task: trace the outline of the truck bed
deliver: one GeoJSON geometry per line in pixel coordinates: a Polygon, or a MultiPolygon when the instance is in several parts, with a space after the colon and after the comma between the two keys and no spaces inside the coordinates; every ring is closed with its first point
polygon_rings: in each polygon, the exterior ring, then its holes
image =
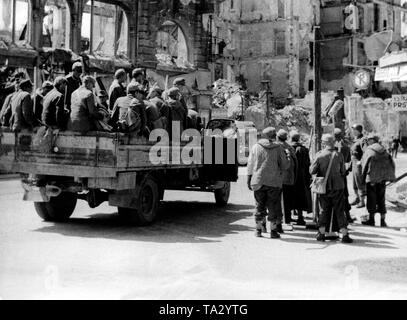
{"type": "Polygon", "coordinates": [[[12,172],[66,176],[83,178],[87,177],[100,178],[116,177],[119,172],[135,172],[150,169],[168,169],[201,167],[201,164],[171,164],[165,164],[153,165],[150,160],[149,155],[150,150],[156,143],[140,137],[132,138],[125,134],[119,133],[91,132],[85,135],[76,132],[64,131],[57,134],[53,143],[54,149],[46,151],[35,143],[35,132],[25,132],[15,133],[5,129],[0,130],[0,170],[12,172]]]}

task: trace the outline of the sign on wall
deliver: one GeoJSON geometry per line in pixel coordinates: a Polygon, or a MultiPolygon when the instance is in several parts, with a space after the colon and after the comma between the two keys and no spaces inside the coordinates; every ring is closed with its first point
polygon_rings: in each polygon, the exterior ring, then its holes
{"type": "Polygon", "coordinates": [[[365,70],[359,70],[355,72],[353,80],[354,86],[358,89],[363,89],[363,90],[368,88],[370,84],[371,78],[371,77],[369,72],[365,70]]]}
{"type": "Polygon", "coordinates": [[[404,95],[394,95],[392,96],[391,105],[394,110],[399,111],[407,111],[407,94],[402,94],[404,95]]]}

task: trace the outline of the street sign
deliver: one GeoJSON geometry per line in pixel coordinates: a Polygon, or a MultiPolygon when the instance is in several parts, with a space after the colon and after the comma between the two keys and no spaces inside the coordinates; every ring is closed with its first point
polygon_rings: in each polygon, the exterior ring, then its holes
{"type": "Polygon", "coordinates": [[[401,111],[407,111],[407,94],[402,94],[404,95],[394,95],[392,96],[391,105],[394,109],[395,110],[400,112],[401,111]]]}
{"type": "Polygon", "coordinates": [[[368,88],[370,84],[371,78],[370,74],[368,71],[364,70],[359,70],[355,72],[353,81],[354,85],[357,89],[363,89],[363,90],[368,88]]]}

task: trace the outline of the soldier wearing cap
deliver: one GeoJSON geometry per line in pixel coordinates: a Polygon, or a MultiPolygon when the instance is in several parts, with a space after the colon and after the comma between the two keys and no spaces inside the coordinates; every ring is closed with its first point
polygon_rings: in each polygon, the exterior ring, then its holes
{"type": "Polygon", "coordinates": [[[171,121],[173,122],[177,122],[180,124],[180,128],[181,132],[187,127],[187,122],[186,124],[187,119],[188,111],[182,104],[179,99],[180,99],[180,92],[178,88],[174,87],[168,91],[168,98],[167,103],[169,106],[171,114],[171,121]]]}
{"type": "Polygon", "coordinates": [[[168,126],[171,121],[170,107],[168,105],[162,98],[163,91],[160,87],[156,86],[153,86],[150,90],[150,92],[147,98],[149,103],[154,105],[157,109],[160,115],[162,123],[164,129],[169,130],[168,126]]]}
{"type": "Polygon", "coordinates": [[[361,222],[364,224],[373,226],[375,225],[375,221],[374,217],[376,213],[380,213],[381,217],[381,227],[387,227],[385,219],[387,211],[385,203],[386,187],[386,183],[396,180],[395,173],[395,163],[391,156],[380,143],[377,135],[373,133],[368,136],[367,141],[368,145],[362,159],[362,181],[366,184],[367,196],[367,210],[369,214],[369,220],[361,222]]]}
{"type": "Polygon", "coordinates": [[[146,81],[145,74],[145,70],[142,68],[137,68],[132,71],[132,79],[130,83],[136,85],[143,87],[143,90],[146,92],[143,94],[147,95],[148,93],[149,88],[148,87],[148,81],[146,81]]]}
{"type": "Polygon", "coordinates": [[[116,130],[122,132],[128,132],[137,133],[141,134],[145,132],[147,123],[147,119],[144,101],[144,89],[140,84],[130,83],[127,87],[127,95],[124,97],[118,98],[113,108],[111,118],[109,124],[116,130]]]}
{"type": "Polygon", "coordinates": [[[126,96],[126,89],[124,85],[127,79],[127,77],[126,73],[124,69],[120,69],[115,72],[114,78],[115,78],[109,89],[109,110],[112,110],[116,101],[118,98],[126,96]]]}
{"type": "Polygon", "coordinates": [[[334,124],[335,128],[339,128],[342,130],[346,129],[345,128],[345,118],[346,120],[345,111],[345,106],[344,102],[345,98],[344,90],[345,89],[342,88],[338,89],[333,102],[328,106],[326,112],[326,116],[331,119],[334,124]]]}
{"type": "Polygon", "coordinates": [[[345,187],[344,192],[344,208],[345,214],[349,223],[353,223],[355,220],[350,214],[351,206],[349,202],[349,193],[347,183],[347,177],[351,169],[351,150],[347,143],[343,137],[343,131],[339,128],[335,128],[334,133],[335,141],[335,146],[338,152],[341,153],[344,159],[346,171],[346,174],[344,178],[345,187]]]}
{"type": "Polygon", "coordinates": [[[13,131],[18,132],[25,129],[31,130],[35,127],[39,126],[39,121],[34,117],[33,102],[31,95],[32,90],[33,86],[32,82],[28,79],[21,81],[19,86],[20,88],[19,90],[13,98],[11,102],[11,112],[10,127],[13,131]]]}
{"type": "Polygon", "coordinates": [[[336,151],[335,146],[335,141],[333,135],[329,134],[325,134],[322,138],[322,142],[323,150],[317,153],[315,159],[310,168],[310,173],[319,177],[327,178],[326,189],[326,193],[318,195],[319,203],[321,211],[318,223],[319,225],[319,231],[317,235],[317,241],[325,242],[326,229],[331,218],[335,219],[342,235],[342,243],[350,243],[354,241],[348,236],[347,222],[344,214],[343,205],[344,188],[345,164],[342,154],[336,151]],[[329,174],[328,171],[329,166],[330,168],[329,174]]]}
{"type": "Polygon", "coordinates": [[[37,89],[34,95],[34,114],[37,120],[41,121],[42,114],[43,108],[43,102],[45,97],[53,88],[53,83],[49,81],[44,81],[41,87],[42,88],[37,89]]]}
{"type": "Polygon", "coordinates": [[[10,120],[11,116],[11,103],[13,98],[17,93],[19,91],[19,87],[20,81],[24,80],[25,78],[25,73],[21,72],[15,72],[12,79],[11,79],[9,84],[4,88],[2,90],[6,94],[8,94],[5,98],[2,104],[2,107],[0,113],[0,125],[3,126],[8,127],[9,125],[10,120]]]}
{"type": "Polygon", "coordinates": [[[297,200],[297,196],[295,193],[295,186],[297,175],[298,164],[294,148],[287,143],[288,137],[288,132],[282,129],[277,132],[277,142],[282,146],[290,160],[290,165],[284,173],[283,184],[283,194],[284,210],[285,224],[291,224],[292,220],[291,214],[294,209],[294,204],[297,200]]]}
{"type": "Polygon", "coordinates": [[[59,75],[54,81],[53,86],[54,87],[44,99],[43,106],[43,110],[41,118],[42,122],[46,125],[52,128],[56,129],[65,130],[69,116],[69,111],[65,107],[64,101],[65,103],[64,95],[66,88],[67,82],[65,78],[59,75]]]}
{"type": "Polygon", "coordinates": [[[72,72],[68,75],[66,77],[67,82],[65,94],[65,106],[70,112],[71,108],[71,97],[73,92],[79,88],[82,84],[81,78],[80,77],[82,73],[82,66],[81,62],[75,62],[72,67],[72,72]]]}
{"type": "Polygon", "coordinates": [[[354,138],[354,142],[351,148],[351,161],[352,165],[351,167],[353,179],[353,187],[355,195],[355,200],[349,204],[352,206],[356,205],[356,208],[361,208],[365,207],[366,186],[362,179],[362,162],[361,162],[366,145],[365,139],[363,135],[363,126],[360,124],[354,124],[352,127],[354,138]]]}
{"type": "Polygon", "coordinates": [[[104,117],[98,112],[93,92],[93,90],[95,87],[96,81],[93,77],[89,76],[85,76],[83,79],[83,84],[76,90],[72,93],[71,102],[71,111],[70,118],[68,124],[68,130],[81,132],[82,134],[86,134],[87,132],[96,130],[96,120],[100,120],[104,117]]]}
{"type": "Polygon", "coordinates": [[[267,215],[271,226],[270,236],[274,239],[280,238],[280,234],[282,230],[282,215],[281,198],[283,183],[283,174],[289,168],[290,160],[287,156],[283,147],[278,143],[276,143],[276,130],[272,126],[263,130],[263,139],[259,140],[257,144],[251,149],[248,161],[247,174],[247,183],[249,190],[253,190],[256,203],[255,221],[256,225],[256,236],[261,238],[262,232],[267,233],[266,224],[266,219],[267,215]]]}
{"type": "Polygon", "coordinates": [[[298,215],[297,224],[302,226],[306,225],[305,221],[303,217],[303,211],[310,213],[312,212],[312,200],[310,187],[311,181],[311,176],[309,172],[310,162],[309,151],[300,141],[300,134],[296,131],[290,131],[291,142],[291,146],[294,148],[298,166],[297,173],[297,177],[294,188],[295,188],[294,194],[297,196],[293,204],[293,209],[297,210],[298,215]]]}
{"type": "Polygon", "coordinates": [[[186,111],[188,111],[188,104],[187,102],[192,94],[190,89],[186,86],[186,82],[185,78],[175,78],[173,82],[173,86],[174,88],[178,88],[180,93],[180,97],[179,100],[186,111]]]}

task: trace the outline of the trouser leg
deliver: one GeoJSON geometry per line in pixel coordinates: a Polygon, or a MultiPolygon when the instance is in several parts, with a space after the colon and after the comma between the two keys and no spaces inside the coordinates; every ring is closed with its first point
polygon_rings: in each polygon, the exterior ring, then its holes
{"type": "Polygon", "coordinates": [[[328,192],[327,194],[323,195],[319,195],[320,213],[319,219],[318,221],[318,225],[320,233],[325,234],[326,229],[328,220],[329,220],[329,215],[333,214],[332,213],[332,200],[328,192]]]}
{"type": "Polygon", "coordinates": [[[285,223],[287,224],[291,223],[291,211],[292,205],[291,201],[292,197],[291,191],[292,193],[292,188],[289,186],[284,185],[283,188],[283,193],[284,211],[284,215],[285,223]]]}
{"type": "Polygon", "coordinates": [[[268,211],[268,219],[270,223],[271,231],[275,231],[280,224],[281,226],[282,220],[282,212],[281,201],[282,189],[270,187],[267,193],[267,203],[266,203],[268,211]]]}
{"type": "Polygon", "coordinates": [[[367,210],[369,214],[369,220],[374,220],[374,216],[377,211],[378,206],[377,205],[377,195],[376,184],[367,183],[366,187],[367,193],[367,210]]]}
{"type": "Polygon", "coordinates": [[[387,183],[384,182],[376,184],[377,210],[382,216],[385,215],[386,215],[387,211],[385,202],[386,194],[386,184],[387,183]]]}
{"type": "Polygon", "coordinates": [[[332,192],[332,199],[333,215],[333,219],[336,219],[338,227],[341,232],[343,234],[345,229],[347,234],[347,229],[348,223],[346,217],[344,213],[344,190],[338,190],[332,192]]]}
{"type": "Polygon", "coordinates": [[[256,230],[260,231],[261,233],[263,220],[267,215],[267,209],[266,204],[267,196],[267,192],[263,186],[260,190],[258,190],[254,191],[254,195],[256,203],[255,220],[256,226],[256,230]]]}

